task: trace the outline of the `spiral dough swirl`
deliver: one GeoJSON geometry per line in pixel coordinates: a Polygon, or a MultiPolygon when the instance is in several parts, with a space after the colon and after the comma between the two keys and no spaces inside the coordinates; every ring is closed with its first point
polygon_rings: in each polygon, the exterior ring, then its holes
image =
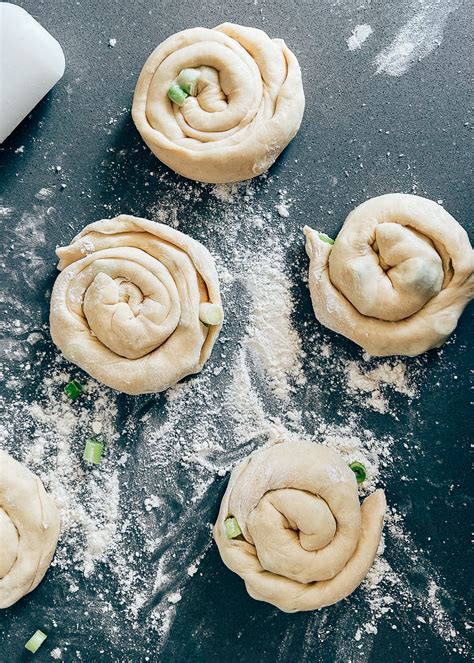
{"type": "Polygon", "coordinates": [[[309,277],[310,291],[316,317],[324,325],[350,339],[374,356],[403,355],[414,356],[441,345],[455,329],[461,313],[474,295],[474,254],[466,232],[453,217],[438,204],[422,197],[399,193],[383,195],[366,201],[349,214],[333,246],[322,240],[317,232],[308,227],[304,229],[306,237],[306,249],[310,258],[309,277]]]}
{"type": "Polygon", "coordinates": [[[4,451],[0,449],[0,608],[6,608],[12,605],[38,585],[46,573],[55,551],[60,531],[60,520],[58,511],[52,499],[46,492],[40,480],[26,468],[4,451]]]}
{"type": "Polygon", "coordinates": [[[363,580],[374,560],[380,540],[386,503],[383,491],[377,490],[360,505],[355,475],[337,452],[318,444],[282,442],[246,458],[232,473],[214,529],[214,536],[224,563],[244,579],[247,590],[253,598],[271,603],[286,612],[313,610],[333,604],[352,593],[363,580]],[[226,535],[225,520],[231,515],[237,519],[242,536],[230,540],[226,535]]]}
{"type": "Polygon", "coordinates": [[[225,22],[213,29],[195,28],[182,31],[168,38],[149,56],[139,77],[133,100],[132,115],[137,128],[147,145],[159,159],[181,175],[194,180],[217,183],[245,180],[265,172],[296,134],[301,123],[304,107],[304,97],[299,64],[282,39],[272,39],[263,31],[225,22]],[[180,108],[167,97],[167,91],[180,72],[188,68],[199,69],[200,79],[196,96],[189,96],[180,108]]]}
{"type": "Polygon", "coordinates": [[[162,391],[186,376],[199,371],[209,356],[222,324],[222,311],[218,279],[212,255],[198,242],[170,227],[132,216],[121,215],[114,219],[98,221],[87,226],[68,246],[57,249],[60,273],[52,293],[50,319],[52,339],[65,356],[98,380],[115,389],[131,394],[137,394],[162,391]]]}

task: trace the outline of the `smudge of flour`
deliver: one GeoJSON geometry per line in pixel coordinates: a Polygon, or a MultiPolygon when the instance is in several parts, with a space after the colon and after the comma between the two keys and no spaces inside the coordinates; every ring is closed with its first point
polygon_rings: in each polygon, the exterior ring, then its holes
{"type": "Polygon", "coordinates": [[[35,195],[35,197],[39,200],[43,201],[48,199],[54,194],[54,190],[52,188],[42,187],[35,195]]]}
{"type": "Polygon", "coordinates": [[[213,185],[211,190],[214,196],[219,200],[223,202],[230,203],[235,202],[237,197],[239,193],[239,189],[242,185],[239,183],[232,183],[228,184],[219,184],[213,185]]]}
{"type": "MultiPolygon", "coordinates": [[[[401,76],[415,64],[429,55],[442,43],[444,31],[448,18],[461,4],[459,0],[431,0],[421,3],[421,7],[416,13],[399,31],[391,43],[378,54],[374,60],[377,74],[383,73],[396,77],[401,76]]],[[[420,3],[416,2],[414,6],[419,7],[420,3]]]]}
{"type": "Polygon", "coordinates": [[[406,395],[409,399],[413,399],[417,394],[416,387],[408,382],[407,367],[401,360],[396,361],[385,361],[372,368],[368,368],[365,364],[354,361],[349,361],[346,366],[347,384],[349,391],[360,395],[366,393],[367,399],[360,399],[360,404],[381,413],[389,412],[389,402],[383,391],[383,386],[388,386],[400,394],[406,395]]]}
{"type": "Polygon", "coordinates": [[[5,206],[0,206],[0,218],[6,218],[11,216],[14,210],[13,209],[13,208],[5,206]]]}
{"type": "Polygon", "coordinates": [[[271,391],[282,401],[288,400],[291,389],[288,378],[294,378],[300,385],[304,379],[300,358],[302,353],[300,340],[291,320],[293,309],[289,280],[283,271],[281,251],[276,246],[268,253],[263,252],[258,256],[249,256],[244,283],[252,296],[252,317],[244,344],[263,366],[271,391]]]}
{"type": "Polygon", "coordinates": [[[362,24],[355,26],[350,37],[346,41],[349,50],[352,51],[356,50],[360,50],[362,46],[371,34],[373,34],[373,30],[370,25],[366,24],[362,24]]]}

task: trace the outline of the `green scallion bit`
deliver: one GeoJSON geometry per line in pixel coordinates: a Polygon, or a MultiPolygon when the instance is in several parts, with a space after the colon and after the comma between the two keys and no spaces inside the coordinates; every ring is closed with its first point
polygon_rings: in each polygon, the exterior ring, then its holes
{"type": "Polygon", "coordinates": [[[25,648],[32,653],[36,653],[40,647],[47,638],[46,634],[40,630],[36,630],[36,631],[27,642],[25,645],[25,648]]]}
{"type": "Polygon", "coordinates": [[[199,80],[201,75],[199,69],[187,68],[181,71],[176,80],[177,85],[183,90],[192,96],[196,96],[197,93],[199,80]]]}
{"type": "Polygon", "coordinates": [[[333,245],[335,242],[336,241],[324,233],[318,233],[318,235],[319,239],[331,245],[333,245]]]}
{"type": "Polygon", "coordinates": [[[175,103],[181,107],[184,103],[189,94],[184,90],[175,82],[168,88],[167,96],[175,103]]]}
{"type": "Polygon", "coordinates": [[[223,320],[223,311],[221,305],[208,302],[204,302],[200,304],[199,311],[199,317],[202,323],[208,326],[212,325],[216,326],[221,324],[223,320]]]}
{"type": "Polygon", "coordinates": [[[357,483],[359,484],[364,482],[367,476],[366,468],[363,464],[357,461],[355,461],[349,464],[349,468],[353,471],[356,476],[357,483]]]}
{"type": "Polygon", "coordinates": [[[99,464],[104,450],[104,445],[102,441],[98,438],[87,438],[85,446],[83,456],[83,460],[88,463],[91,463],[97,465],[99,464]]]}
{"type": "Polygon", "coordinates": [[[242,534],[236,518],[230,515],[225,521],[225,527],[227,538],[231,539],[235,538],[242,534]]]}
{"type": "Polygon", "coordinates": [[[67,396],[73,401],[77,398],[83,393],[84,389],[82,385],[76,380],[72,380],[64,387],[64,391],[67,396]]]}

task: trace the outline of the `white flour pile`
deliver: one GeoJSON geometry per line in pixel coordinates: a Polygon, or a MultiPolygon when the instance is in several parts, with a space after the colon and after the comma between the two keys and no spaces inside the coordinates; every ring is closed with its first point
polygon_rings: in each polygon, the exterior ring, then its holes
{"type": "MultiPolygon", "coordinates": [[[[211,525],[229,470],[250,451],[281,437],[321,442],[337,449],[348,462],[359,460],[367,467],[368,477],[362,495],[384,485],[393,473],[394,440],[386,436],[380,439],[363,428],[352,404],[386,413],[396,413],[391,404],[392,393],[408,402],[417,397],[416,372],[400,361],[342,360],[337,349],[320,337],[314,319],[298,326],[293,276],[288,268],[287,252],[298,245],[304,270],[303,237],[288,238],[284,228],[292,206],[286,190],[280,192],[278,205],[257,203],[257,193],[266,194],[272,182],[264,177],[250,184],[208,187],[181,182],[178,187],[165,175],[160,176],[164,198],[147,213],[150,218],[189,230],[206,244],[217,259],[227,319],[210,360],[201,373],[163,394],[131,398],[116,393],[84,377],[53,350],[40,310],[29,310],[17,297],[14,279],[5,293],[9,312],[2,349],[7,390],[1,402],[3,413],[0,445],[37,472],[57,501],[62,513],[62,534],[54,562],[45,582],[54,599],[44,610],[46,619],[58,619],[58,603],[65,614],[94,614],[94,630],[101,630],[113,645],[133,647],[139,632],[145,651],[157,652],[165,644],[175,616],[184,602],[211,543],[211,525]],[[347,399],[349,415],[326,421],[331,412],[323,403],[325,375],[347,399]],[[107,441],[102,463],[95,470],[85,466],[81,459],[86,436],[102,433],[107,441]],[[86,383],[86,393],[71,404],[62,388],[74,376],[86,383]],[[307,330],[307,340],[297,330],[307,330]]],[[[425,555],[417,550],[417,562],[426,577],[428,600],[411,593],[402,568],[395,571],[383,557],[379,558],[361,590],[342,606],[355,631],[340,643],[340,660],[356,660],[360,647],[373,639],[380,621],[402,616],[405,603],[410,599],[422,619],[453,649],[467,646],[451,624],[436,598],[445,591],[425,555]]],[[[49,197],[21,220],[16,233],[30,236],[28,256],[16,256],[26,273],[51,270],[55,257],[45,257],[49,197]]],[[[409,536],[403,533],[401,517],[391,510],[385,534],[398,560],[416,554],[409,536]]],[[[50,652],[53,658],[67,657],[79,647],[66,639],[50,652]]],[[[320,612],[307,616],[309,633],[316,622],[322,638],[328,629],[320,612]]]]}

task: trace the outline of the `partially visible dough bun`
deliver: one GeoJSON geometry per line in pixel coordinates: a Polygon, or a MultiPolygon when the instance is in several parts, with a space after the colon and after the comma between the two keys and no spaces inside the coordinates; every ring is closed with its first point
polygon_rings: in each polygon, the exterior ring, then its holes
{"type": "Polygon", "coordinates": [[[60,519],[58,511],[51,497],[47,494],[41,481],[24,466],[0,448],[0,608],[8,608],[36,587],[45,575],[55,552],[60,530],[60,519]]]}
{"type": "Polygon", "coordinates": [[[282,442],[249,456],[233,470],[214,529],[214,537],[224,563],[244,579],[248,593],[255,599],[268,602],[287,612],[314,610],[336,603],[353,592],[363,580],[374,560],[380,540],[386,505],[384,491],[377,490],[360,505],[355,475],[339,454],[327,447],[315,444],[282,442]],[[230,516],[235,517],[242,533],[241,537],[230,539],[226,536],[225,520],[230,516]]]}
{"type": "Polygon", "coordinates": [[[373,198],[363,203],[350,213],[332,246],[320,238],[319,233],[305,226],[306,250],[310,258],[309,281],[311,296],[316,317],[322,324],[354,341],[373,356],[403,355],[414,356],[443,344],[453,331],[464,308],[474,296],[474,255],[467,233],[449,213],[433,201],[414,195],[395,193],[373,198]]]}
{"type": "Polygon", "coordinates": [[[216,183],[232,182],[249,179],[266,171],[296,134],[301,123],[305,103],[300,69],[296,58],[282,39],[272,39],[262,30],[225,23],[213,29],[199,27],[182,31],[168,38],[149,56],[138,79],[133,100],[132,115],[137,128],[146,144],[160,160],[178,173],[192,180],[216,183]],[[167,98],[167,91],[182,70],[188,68],[200,69],[201,75],[197,97],[189,96],[181,108],[167,98]]]}
{"type": "Polygon", "coordinates": [[[78,365],[96,379],[117,390],[130,394],[138,394],[162,391],[186,376],[200,371],[210,354],[221,327],[223,317],[218,278],[213,258],[203,245],[186,235],[167,226],[133,216],[121,215],[113,219],[99,221],[86,226],[70,245],[56,249],[61,272],[56,281],[51,297],[50,324],[52,339],[66,358],[78,365]]]}

